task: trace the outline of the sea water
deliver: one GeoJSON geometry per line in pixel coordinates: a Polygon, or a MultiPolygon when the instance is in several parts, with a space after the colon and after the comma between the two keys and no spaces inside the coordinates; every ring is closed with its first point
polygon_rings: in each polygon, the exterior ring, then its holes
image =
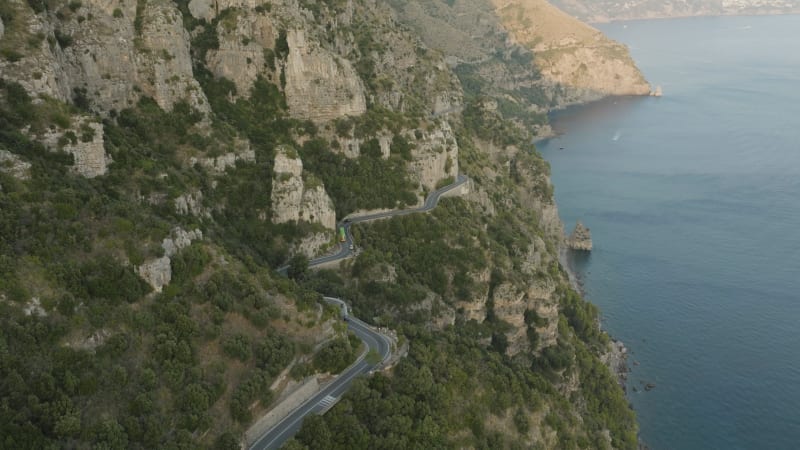
{"type": "Polygon", "coordinates": [[[663,88],[663,97],[612,99],[555,114],[552,125],[561,135],[537,146],[551,164],[556,196],[563,219],[570,230],[578,218],[591,229],[595,250],[574,262],[589,300],[600,306],[604,328],[630,348],[628,397],[638,415],[643,441],[653,449],[800,449],[800,16],[677,19],[610,23],[599,28],[627,45],[649,82],[663,88]],[[649,382],[656,388],[643,390],[649,382]]]}

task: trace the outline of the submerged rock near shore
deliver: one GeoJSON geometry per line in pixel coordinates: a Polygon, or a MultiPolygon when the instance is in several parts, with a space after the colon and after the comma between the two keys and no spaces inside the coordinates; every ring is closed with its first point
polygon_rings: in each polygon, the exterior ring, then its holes
{"type": "Polygon", "coordinates": [[[592,242],[590,229],[586,227],[579,221],[578,221],[572,234],[567,238],[566,243],[569,248],[573,250],[586,251],[592,251],[592,242]]]}
{"type": "Polygon", "coordinates": [[[600,356],[601,360],[609,369],[616,378],[618,383],[623,388],[621,389],[626,390],[627,377],[629,370],[627,363],[628,351],[623,342],[617,340],[613,340],[608,344],[607,351],[600,356]]]}

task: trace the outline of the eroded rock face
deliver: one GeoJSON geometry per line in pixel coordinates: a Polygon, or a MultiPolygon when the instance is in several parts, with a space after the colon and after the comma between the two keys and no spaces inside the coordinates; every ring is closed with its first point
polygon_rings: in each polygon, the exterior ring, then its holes
{"type": "Polygon", "coordinates": [[[171,282],[171,259],[167,256],[148,260],[137,268],[137,273],[152,287],[155,292],[161,292],[162,288],[171,282]]]}
{"type": "Polygon", "coordinates": [[[316,180],[314,185],[307,185],[303,179],[303,169],[302,162],[293,150],[281,147],[276,153],[274,168],[275,172],[273,180],[272,195],[273,223],[283,223],[293,221],[305,221],[311,223],[317,223],[328,229],[335,230],[335,212],[333,203],[320,182],[316,180]]]}
{"type": "Polygon", "coordinates": [[[608,367],[612,374],[616,375],[618,382],[623,389],[625,389],[625,383],[627,379],[628,367],[627,362],[628,354],[627,349],[623,343],[619,341],[613,340],[608,343],[606,352],[602,353],[600,356],[601,361],[608,367]]]}
{"type": "Polygon", "coordinates": [[[265,49],[273,50],[276,37],[276,31],[271,19],[267,16],[236,11],[233,19],[220,22],[217,27],[217,33],[219,37],[219,48],[208,51],[206,59],[209,68],[217,77],[224,77],[233,81],[237,88],[238,95],[247,97],[257,77],[267,71],[267,63],[275,63],[265,61],[265,49]]]}
{"type": "Polygon", "coordinates": [[[486,316],[486,305],[489,293],[489,283],[491,276],[490,268],[486,268],[481,271],[470,275],[476,286],[476,293],[470,300],[457,302],[455,306],[461,313],[465,321],[474,320],[481,322],[485,320],[486,316]]]}
{"type": "Polygon", "coordinates": [[[435,190],[439,181],[449,177],[458,177],[458,145],[454,134],[447,121],[442,121],[439,126],[431,131],[425,132],[422,139],[417,140],[415,150],[411,152],[413,160],[409,165],[409,170],[422,186],[429,191],[435,190]]]}
{"type": "Polygon", "coordinates": [[[107,165],[111,160],[105,152],[103,126],[98,123],[89,122],[85,125],[94,132],[90,141],[85,142],[81,139],[76,145],[67,145],[63,148],[74,156],[74,170],[83,176],[88,178],[92,178],[103,175],[107,172],[107,165]]]}
{"type": "Polygon", "coordinates": [[[579,221],[578,221],[573,232],[566,241],[567,246],[573,250],[586,251],[592,251],[592,242],[590,230],[579,221]]]}
{"type": "Polygon", "coordinates": [[[512,329],[507,333],[508,343],[507,354],[513,355],[526,350],[531,350],[535,351],[555,344],[557,339],[558,311],[558,302],[555,296],[556,285],[553,281],[542,279],[531,280],[527,287],[518,286],[508,282],[502,283],[496,287],[493,293],[494,312],[497,317],[512,325],[512,329]],[[526,310],[533,310],[541,320],[541,324],[535,326],[538,341],[537,348],[531,348],[527,335],[527,325],[524,320],[526,310]]]}
{"type": "Polygon", "coordinates": [[[205,207],[203,205],[203,193],[199,190],[195,190],[178,196],[174,201],[175,209],[178,214],[187,215],[191,215],[200,218],[207,218],[211,217],[210,211],[205,207]]]}
{"type": "Polygon", "coordinates": [[[15,178],[22,180],[30,179],[30,170],[31,164],[23,160],[16,155],[5,150],[0,150],[0,171],[8,174],[15,178]]]}
{"type": "Polygon", "coordinates": [[[287,40],[289,48],[289,54],[284,70],[286,81],[285,93],[290,113],[293,117],[318,121],[327,121],[348,115],[355,116],[363,114],[366,110],[366,103],[363,84],[350,62],[306,39],[305,31],[296,29],[287,32],[287,40]]]}
{"type": "Polygon", "coordinates": [[[92,178],[106,174],[108,165],[111,161],[110,157],[106,154],[104,144],[104,130],[102,125],[89,116],[75,116],[70,130],[50,130],[37,138],[52,151],[62,150],[73,155],[74,161],[73,170],[84,177],[92,178]]]}
{"type": "Polygon", "coordinates": [[[249,141],[244,139],[236,139],[234,143],[234,151],[215,157],[198,158],[192,157],[189,161],[190,165],[199,164],[209,170],[216,175],[222,174],[229,168],[235,167],[237,161],[248,163],[255,162],[255,152],[251,147],[249,141]]]}
{"type": "Polygon", "coordinates": [[[325,248],[331,241],[332,234],[328,232],[322,233],[312,233],[304,237],[292,247],[292,254],[299,253],[304,254],[309,258],[313,258],[322,254],[321,250],[325,248]]]}
{"type": "Polygon", "coordinates": [[[557,99],[558,103],[565,104],[590,101],[611,95],[648,95],[651,89],[630,56],[626,47],[606,37],[599,31],[567,15],[544,0],[514,0],[508,1],[492,0],[502,23],[507,29],[513,41],[535,51],[534,63],[545,80],[552,84],[563,87],[562,98],[557,99]]]}
{"type": "Polygon", "coordinates": [[[68,39],[68,43],[50,45],[46,38],[36,49],[27,49],[24,57],[3,67],[4,76],[22,84],[33,98],[43,94],[70,103],[77,97],[82,97],[90,108],[104,116],[113,110],[119,111],[134,105],[143,94],[153,98],[164,110],[171,110],[175,103],[184,100],[200,112],[209,113],[208,102],[193,74],[189,50],[189,36],[182,24],[182,17],[175,4],[168,0],[149,0],[140,12],[140,30],[134,24],[137,14],[137,0],[84,0],[74,16],[55,21],[51,15],[32,15],[27,18],[29,33],[52,36],[55,31],[68,39]],[[88,18],[78,22],[77,17],[88,18]]]}
{"type": "Polygon", "coordinates": [[[162,109],[171,110],[174,104],[181,100],[185,100],[198,111],[209,113],[210,109],[205,95],[193,75],[191,59],[189,49],[190,38],[183,25],[182,16],[173,2],[166,0],[148,0],[144,15],[142,39],[147,52],[143,52],[148,58],[138,54],[145,78],[141,83],[144,92],[154,98],[162,109]]]}
{"type": "Polygon", "coordinates": [[[105,343],[108,338],[112,335],[111,331],[103,328],[95,331],[85,337],[77,337],[72,339],[65,343],[65,346],[76,349],[87,351],[92,351],[105,343]]]}
{"type": "Polygon", "coordinates": [[[188,6],[191,14],[197,18],[204,18],[209,21],[217,16],[222,11],[229,8],[241,8],[252,9],[264,2],[259,0],[191,0],[188,6]]]}
{"type": "Polygon", "coordinates": [[[161,292],[164,286],[168,285],[171,280],[171,256],[173,256],[181,249],[190,245],[193,240],[198,240],[203,238],[202,230],[196,229],[188,232],[180,228],[176,228],[172,230],[171,235],[162,241],[162,247],[164,250],[164,256],[147,260],[143,264],[136,268],[136,272],[152,287],[155,292],[161,292]]]}

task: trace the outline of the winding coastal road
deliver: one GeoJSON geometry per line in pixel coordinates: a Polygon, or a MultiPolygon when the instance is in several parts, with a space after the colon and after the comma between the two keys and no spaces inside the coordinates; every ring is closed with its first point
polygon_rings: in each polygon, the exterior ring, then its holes
{"type": "MultiPolygon", "coordinates": [[[[358,375],[367,373],[385,362],[391,356],[391,343],[388,337],[374,330],[371,326],[352,316],[348,316],[348,328],[352,331],[364,342],[367,347],[353,364],[344,371],[338,375],[336,379],[293,411],[281,421],[261,436],[250,446],[250,450],[268,450],[280,448],[284,442],[298,432],[302,425],[303,418],[310,413],[322,414],[335,404],[349,388],[353,381],[358,375]],[[366,357],[370,350],[374,350],[382,357],[378,363],[370,363],[366,357]]],[[[346,304],[340,298],[324,297],[326,302],[336,304],[340,307],[346,304]]]]}
{"type": "MultiPolygon", "coordinates": [[[[347,313],[349,309],[343,300],[331,297],[324,297],[325,301],[340,307],[347,318],[348,328],[360,338],[367,347],[353,364],[337,376],[337,378],[299,406],[278,423],[255,440],[248,449],[253,450],[270,450],[279,448],[301,428],[304,417],[311,413],[322,414],[332,407],[349,388],[357,375],[367,373],[386,362],[391,355],[391,342],[389,338],[361,320],[347,313]],[[370,363],[365,356],[373,349],[382,359],[376,363],[370,363]]],[[[346,218],[337,225],[346,228],[346,241],[340,244],[339,252],[309,261],[309,267],[344,259],[351,255],[354,243],[350,228],[352,224],[367,222],[387,218],[429,211],[436,207],[442,195],[464,184],[469,179],[464,175],[459,175],[453,183],[430,193],[421,207],[390,211],[346,218]]],[[[289,269],[287,265],[277,270],[285,275],[289,269]]]]}
{"type": "MultiPolygon", "coordinates": [[[[349,248],[355,244],[350,230],[351,225],[387,218],[429,211],[436,207],[441,196],[446,193],[464,184],[469,178],[464,175],[459,175],[453,183],[430,193],[421,207],[415,208],[389,211],[378,213],[349,217],[345,217],[336,227],[344,227],[346,231],[346,242],[342,243],[338,252],[311,260],[308,267],[311,267],[347,258],[353,251],[349,248]]],[[[288,266],[278,269],[284,273],[288,266]]]]}

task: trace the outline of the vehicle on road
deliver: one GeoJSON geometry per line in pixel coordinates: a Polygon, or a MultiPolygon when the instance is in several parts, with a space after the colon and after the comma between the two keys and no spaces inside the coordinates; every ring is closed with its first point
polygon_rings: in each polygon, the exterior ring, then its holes
{"type": "Polygon", "coordinates": [[[344,242],[346,242],[346,235],[345,228],[343,227],[339,227],[339,241],[343,243],[344,242]]]}

